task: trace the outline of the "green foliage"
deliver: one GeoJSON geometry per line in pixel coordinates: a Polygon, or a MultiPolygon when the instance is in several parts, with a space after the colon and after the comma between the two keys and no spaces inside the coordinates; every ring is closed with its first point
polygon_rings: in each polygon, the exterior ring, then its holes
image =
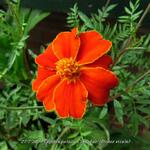
{"type": "Polygon", "coordinates": [[[19,2],[15,0],[7,1],[9,7],[8,7],[7,11],[0,10],[0,78],[4,80],[0,82],[0,123],[0,149],[5,150],[9,149],[16,150],[29,150],[34,149],[41,150],[88,150],[92,149],[101,150],[111,150],[109,149],[117,150],[124,149],[135,150],[133,149],[144,150],[149,149],[150,132],[149,131],[150,125],[149,121],[150,117],[150,69],[150,63],[149,59],[150,53],[150,34],[140,35],[137,36],[139,21],[143,14],[142,10],[139,10],[140,0],[130,1],[128,6],[124,6],[124,15],[118,17],[112,24],[109,20],[109,18],[113,9],[117,9],[117,5],[115,4],[106,5],[98,10],[97,13],[88,16],[79,10],[77,4],[75,4],[68,14],[67,21],[69,27],[79,27],[79,32],[90,30],[95,30],[102,34],[104,38],[112,41],[112,49],[109,54],[114,59],[115,63],[112,67],[112,69],[117,75],[120,81],[119,86],[110,92],[110,102],[102,107],[94,107],[88,104],[84,118],[80,120],[76,120],[72,118],[64,119],[58,118],[55,113],[52,112],[46,113],[44,109],[36,99],[34,94],[31,89],[31,81],[29,72],[34,72],[35,70],[28,70],[28,64],[25,63],[25,54],[28,52],[31,57],[35,58],[36,55],[30,50],[26,51],[26,41],[29,37],[29,33],[36,25],[40,21],[46,17],[49,13],[42,13],[41,11],[25,9],[19,7],[19,2]],[[117,141],[125,141],[128,143],[118,144],[117,141]],[[114,144],[109,144],[110,141],[114,144]]]}
{"type": "Polygon", "coordinates": [[[136,22],[140,15],[143,11],[142,10],[138,10],[139,6],[139,4],[140,0],[136,0],[135,4],[133,4],[131,0],[129,3],[129,9],[128,7],[124,7],[124,9],[127,15],[121,16],[119,18],[119,22],[126,23],[130,28],[130,32],[136,31],[135,30],[136,22]]]}
{"type": "Polygon", "coordinates": [[[0,79],[4,77],[9,79],[9,80],[13,79],[12,82],[17,82],[21,80],[27,80],[29,79],[31,75],[29,71],[29,65],[26,57],[27,53],[26,48],[26,42],[29,36],[29,32],[36,26],[36,24],[49,15],[49,13],[42,13],[41,11],[37,10],[24,9],[22,8],[20,9],[19,5],[20,1],[18,0],[19,1],[15,1],[15,3],[10,1],[6,1],[9,9],[6,11],[1,10],[0,13],[0,44],[1,42],[0,47],[1,52],[0,57],[0,79]],[[11,71],[11,75],[10,77],[10,73],[11,71]],[[19,77],[17,76],[19,73],[19,77]]]}
{"type": "Polygon", "coordinates": [[[79,18],[78,20],[79,16],[78,13],[78,9],[77,2],[73,7],[72,9],[71,7],[69,14],[68,12],[67,23],[70,25],[68,26],[72,28],[73,27],[78,27],[79,25],[79,18]]]}
{"type": "Polygon", "coordinates": [[[123,110],[122,106],[119,101],[115,100],[114,99],[114,103],[115,115],[118,121],[122,124],[123,124],[123,110]]]}

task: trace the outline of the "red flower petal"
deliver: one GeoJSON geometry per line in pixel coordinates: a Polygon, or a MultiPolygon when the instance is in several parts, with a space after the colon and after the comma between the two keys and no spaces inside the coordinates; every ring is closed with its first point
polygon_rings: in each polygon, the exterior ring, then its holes
{"type": "Polygon", "coordinates": [[[47,69],[42,67],[38,67],[37,76],[37,78],[32,81],[32,90],[35,91],[39,88],[40,85],[43,81],[44,80],[50,76],[55,74],[55,71],[50,70],[49,71],[47,67],[47,69]]]}
{"type": "Polygon", "coordinates": [[[71,31],[72,35],[74,35],[74,37],[76,37],[78,33],[78,28],[73,28],[71,31]]]}
{"type": "Polygon", "coordinates": [[[80,79],[85,86],[89,93],[89,98],[92,102],[93,104],[98,105],[100,106],[105,104],[106,103],[108,99],[109,91],[112,87],[113,88],[118,85],[118,80],[115,74],[112,74],[114,73],[110,71],[100,67],[94,68],[90,68],[86,67],[88,68],[82,68],[81,72],[80,79]]]}
{"type": "Polygon", "coordinates": [[[112,63],[112,59],[109,55],[105,55],[101,57],[94,62],[90,64],[87,64],[86,67],[102,67],[106,69],[110,69],[109,68],[112,63]]]}
{"type": "Polygon", "coordinates": [[[53,52],[52,47],[53,46],[49,45],[44,52],[45,53],[43,53],[36,57],[35,62],[40,66],[44,66],[42,67],[48,68],[53,70],[55,67],[55,62],[58,61],[57,57],[55,56],[53,52]]]}
{"type": "Polygon", "coordinates": [[[53,94],[53,90],[50,91],[52,92],[48,94],[51,96],[46,97],[43,102],[44,108],[45,106],[46,111],[52,111],[56,108],[55,107],[52,96],[53,94]]]}
{"type": "Polygon", "coordinates": [[[44,98],[50,97],[52,100],[53,95],[53,91],[56,85],[60,82],[60,78],[59,75],[55,75],[51,76],[44,80],[38,89],[37,94],[38,95],[36,95],[38,100],[40,101],[44,101],[46,99],[44,98]]]}
{"type": "Polygon", "coordinates": [[[80,34],[80,39],[81,43],[79,51],[77,58],[77,60],[78,60],[80,64],[88,64],[93,62],[99,58],[103,55],[108,52],[111,47],[112,43],[110,41],[102,39],[102,37],[98,32],[94,31],[88,31],[90,32],[85,32],[80,34]]]}
{"type": "Polygon", "coordinates": [[[67,58],[73,57],[71,58],[75,59],[76,58],[80,44],[80,39],[77,35],[77,30],[75,29],[73,29],[72,32],[63,32],[59,33],[52,43],[52,47],[54,52],[58,59],[67,58]]]}
{"type": "Polygon", "coordinates": [[[61,81],[55,89],[54,92],[54,100],[56,111],[60,117],[67,117],[71,116],[75,118],[82,118],[83,115],[85,111],[86,107],[86,100],[88,93],[86,89],[80,80],[76,80],[76,82],[67,83],[69,82],[65,79],[61,81]]]}

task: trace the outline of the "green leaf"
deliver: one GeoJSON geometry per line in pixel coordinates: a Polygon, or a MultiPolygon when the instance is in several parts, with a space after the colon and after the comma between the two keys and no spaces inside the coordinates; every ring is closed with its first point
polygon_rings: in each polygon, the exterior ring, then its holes
{"type": "Polygon", "coordinates": [[[69,14],[68,12],[67,22],[69,26],[69,27],[74,28],[75,27],[79,27],[79,23],[80,21],[78,11],[78,7],[76,2],[73,7],[72,9],[71,7],[69,14]]]}
{"type": "Polygon", "coordinates": [[[29,20],[27,20],[24,33],[27,34],[28,34],[28,32],[32,30],[40,21],[47,17],[50,13],[48,12],[42,12],[39,10],[32,10],[32,12],[27,12],[29,11],[25,9],[21,11],[23,11],[24,14],[24,12],[28,14],[28,18],[27,19],[29,20]]]}
{"type": "Polygon", "coordinates": [[[45,137],[43,130],[35,130],[33,131],[25,131],[25,138],[30,139],[38,139],[42,140],[46,138],[45,137]]]}
{"type": "Polygon", "coordinates": [[[15,51],[11,53],[8,64],[8,70],[12,67],[15,61],[17,55],[16,51],[15,51]]]}
{"type": "Polygon", "coordinates": [[[6,124],[5,125],[7,129],[11,129],[16,127],[19,122],[18,118],[19,118],[17,114],[17,112],[13,111],[9,112],[8,110],[6,118],[6,124]]]}
{"type": "Polygon", "coordinates": [[[138,118],[140,122],[146,126],[148,129],[149,127],[149,122],[142,116],[138,114],[138,118]]]}
{"type": "Polygon", "coordinates": [[[48,123],[52,125],[56,124],[56,120],[49,118],[51,117],[45,117],[47,116],[40,115],[39,118],[48,123]]]}
{"type": "Polygon", "coordinates": [[[108,12],[114,9],[117,5],[118,4],[112,4],[108,6],[106,10],[108,11],[106,12],[108,12]]]}
{"type": "MultiPolygon", "coordinates": [[[[8,142],[10,147],[15,150],[18,150],[18,141],[9,140],[8,142]]],[[[21,149],[20,148],[20,150],[21,150],[21,149]]]]}
{"type": "Polygon", "coordinates": [[[115,115],[118,121],[122,124],[123,124],[123,110],[122,106],[120,102],[116,100],[114,100],[114,103],[115,115]]]}
{"type": "Polygon", "coordinates": [[[139,99],[140,100],[136,99],[138,100],[134,103],[143,104],[150,104],[150,100],[149,99],[145,100],[141,99],[143,100],[139,99]]]}
{"type": "Polygon", "coordinates": [[[68,138],[71,139],[76,137],[80,134],[79,133],[77,130],[76,132],[69,135],[68,138]]]}
{"type": "Polygon", "coordinates": [[[93,132],[89,131],[85,131],[87,132],[81,132],[81,135],[86,137],[87,136],[91,134],[93,132]]]}
{"type": "Polygon", "coordinates": [[[2,110],[0,110],[0,119],[3,119],[4,117],[5,112],[2,110]]]}
{"type": "Polygon", "coordinates": [[[89,150],[89,146],[86,144],[82,144],[81,149],[82,150],[89,150]]]}
{"type": "Polygon", "coordinates": [[[74,146],[75,145],[81,141],[81,137],[79,136],[73,139],[71,144],[70,145],[70,146],[74,146]]]}
{"type": "Polygon", "coordinates": [[[25,111],[27,112],[25,113],[20,116],[21,120],[21,121],[25,127],[30,120],[30,109],[29,111],[25,111]]]}
{"type": "Polygon", "coordinates": [[[142,112],[146,114],[150,115],[150,109],[145,107],[146,108],[142,107],[138,107],[137,109],[142,112]]]}
{"type": "Polygon", "coordinates": [[[92,22],[91,22],[90,18],[85,15],[85,14],[80,11],[79,14],[80,19],[82,20],[87,27],[92,28],[93,28],[92,22]]]}
{"type": "Polygon", "coordinates": [[[106,104],[102,109],[100,113],[99,118],[102,119],[104,118],[108,111],[108,108],[106,104]]]}
{"type": "Polygon", "coordinates": [[[3,142],[0,142],[0,150],[8,150],[8,149],[7,145],[5,141],[1,141],[3,142]]]}
{"type": "Polygon", "coordinates": [[[132,12],[135,8],[131,0],[129,3],[130,7],[132,10],[132,12]]]}
{"type": "Polygon", "coordinates": [[[126,6],[125,8],[125,12],[128,14],[132,14],[132,13],[126,6]]]}
{"type": "Polygon", "coordinates": [[[135,137],[138,133],[139,119],[139,118],[136,112],[134,112],[131,117],[131,125],[133,134],[135,137]]]}

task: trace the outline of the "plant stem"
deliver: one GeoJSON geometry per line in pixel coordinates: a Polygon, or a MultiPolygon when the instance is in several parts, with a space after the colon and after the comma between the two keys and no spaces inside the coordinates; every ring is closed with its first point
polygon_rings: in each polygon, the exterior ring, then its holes
{"type": "Polygon", "coordinates": [[[127,92],[135,85],[146,76],[149,74],[150,74],[150,69],[142,75],[136,80],[131,84],[129,84],[131,85],[126,88],[126,92],[127,92]]]}
{"type": "Polygon", "coordinates": [[[59,141],[63,136],[64,134],[70,130],[70,127],[65,127],[64,129],[58,137],[56,141],[54,143],[51,148],[51,150],[57,150],[55,148],[58,143],[56,142],[60,142],[59,141]]]}
{"type": "Polygon", "coordinates": [[[141,25],[145,17],[150,9],[150,3],[149,3],[143,14],[140,19],[136,27],[136,32],[138,29],[141,25]]]}
{"type": "MultiPolygon", "coordinates": [[[[149,74],[150,74],[150,69],[147,71],[136,80],[128,86],[126,86],[128,87],[124,90],[128,93],[130,89],[132,89],[134,85],[135,85],[140,81],[146,76],[149,74]]],[[[121,93],[116,94],[118,95],[113,96],[108,100],[111,101],[112,101],[117,98],[121,96],[123,94],[121,93]]]]}
{"type": "Polygon", "coordinates": [[[13,107],[1,106],[0,104],[0,109],[10,110],[14,110],[19,111],[17,110],[22,110],[35,109],[43,109],[45,107],[41,106],[33,106],[19,107],[13,107]]]}
{"type": "MultiPolygon", "coordinates": [[[[118,61],[123,54],[127,51],[128,51],[128,47],[132,39],[133,34],[132,36],[131,34],[127,41],[123,49],[124,50],[121,50],[120,54],[116,57],[111,67],[113,67],[118,61]]],[[[134,34],[135,33],[136,33],[138,29],[141,25],[141,23],[142,23],[150,8],[150,3],[149,3],[144,12],[136,26],[134,34]]]]}

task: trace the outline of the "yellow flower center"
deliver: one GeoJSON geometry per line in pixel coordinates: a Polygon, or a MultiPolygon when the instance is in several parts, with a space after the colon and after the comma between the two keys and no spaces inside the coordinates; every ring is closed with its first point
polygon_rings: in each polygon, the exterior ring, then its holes
{"type": "Polygon", "coordinates": [[[71,81],[73,81],[79,76],[80,72],[80,68],[78,62],[75,61],[71,58],[64,58],[56,62],[56,73],[60,75],[61,77],[65,77],[71,81]]]}

